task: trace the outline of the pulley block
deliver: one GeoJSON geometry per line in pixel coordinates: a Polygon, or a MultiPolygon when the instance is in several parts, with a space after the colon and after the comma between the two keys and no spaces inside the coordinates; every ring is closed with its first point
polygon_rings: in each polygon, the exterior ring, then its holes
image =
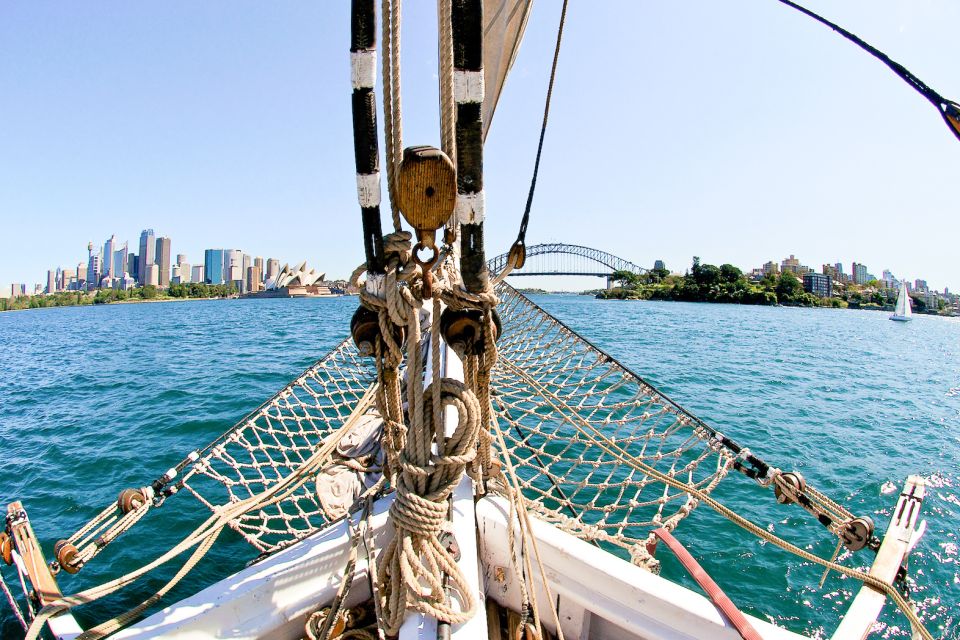
{"type": "MultiPolygon", "coordinates": [[[[441,314],[440,327],[441,334],[448,345],[459,355],[479,355],[483,351],[482,326],[484,311],[477,309],[454,310],[449,308],[441,314]]],[[[494,308],[491,310],[494,327],[494,341],[498,340],[502,332],[502,324],[498,314],[494,308]]]]}
{"type": "Polygon", "coordinates": [[[843,529],[840,533],[840,540],[850,551],[857,551],[864,548],[868,544],[874,533],[875,525],[871,518],[865,516],[861,516],[853,519],[845,524],[843,529]]]}
{"type": "Polygon", "coordinates": [[[141,490],[135,489],[125,489],[120,492],[117,503],[118,507],[123,514],[127,514],[146,503],[147,499],[141,490]]]}
{"type": "Polygon", "coordinates": [[[416,146],[405,149],[399,171],[397,183],[397,204],[406,221],[414,228],[418,241],[418,247],[430,249],[435,247],[436,231],[447,222],[454,210],[457,195],[456,170],[451,160],[440,150],[430,146],[416,146]]]}
{"type": "MultiPolygon", "coordinates": [[[[804,491],[806,487],[805,480],[801,474],[796,472],[787,472],[781,474],[779,477],[782,482],[792,488],[793,495],[804,491]]],[[[791,504],[795,502],[794,498],[787,492],[784,489],[779,482],[774,485],[775,498],[779,504],[791,504]]]]}
{"type": "Polygon", "coordinates": [[[79,571],[81,567],[73,563],[79,554],[78,548],[67,540],[59,540],[54,547],[54,554],[61,568],[68,573],[75,574],[79,571]]]}
{"type": "MultiPolygon", "coordinates": [[[[364,306],[360,306],[355,312],[351,320],[351,335],[361,355],[368,356],[373,356],[375,352],[376,341],[380,338],[381,332],[378,313],[364,306]]],[[[405,333],[404,328],[394,325],[393,337],[398,344],[403,344],[405,333]]]]}
{"type": "Polygon", "coordinates": [[[12,564],[13,541],[6,532],[0,532],[0,556],[8,566],[12,564]]]}

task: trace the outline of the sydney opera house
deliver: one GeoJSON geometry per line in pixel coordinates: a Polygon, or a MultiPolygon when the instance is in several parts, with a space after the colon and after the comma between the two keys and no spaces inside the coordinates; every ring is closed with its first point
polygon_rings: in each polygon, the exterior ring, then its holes
{"type": "Polygon", "coordinates": [[[268,279],[264,285],[264,290],[247,296],[252,297],[316,297],[336,295],[324,283],[326,274],[309,267],[305,261],[292,268],[287,263],[283,266],[276,276],[268,279]]]}

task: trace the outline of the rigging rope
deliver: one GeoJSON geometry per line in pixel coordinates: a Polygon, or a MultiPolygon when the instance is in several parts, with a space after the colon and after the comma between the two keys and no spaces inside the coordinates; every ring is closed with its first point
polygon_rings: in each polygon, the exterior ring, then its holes
{"type": "Polygon", "coordinates": [[[778,0],[783,4],[788,6],[827,26],[868,53],[882,62],[916,91],[934,105],[957,139],[960,140],[960,105],[953,101],[946,99],[926,84],[901,64],[893,60],[884,53],[847,30],[806,8],[790,0],[778,0]]]}

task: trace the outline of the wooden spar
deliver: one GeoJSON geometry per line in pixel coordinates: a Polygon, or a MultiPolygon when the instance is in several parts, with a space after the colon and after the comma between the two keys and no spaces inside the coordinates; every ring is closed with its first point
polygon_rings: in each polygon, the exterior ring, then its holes
{"type": "MultiPolygon", "coordinates": [[[[50,572],[34,532],[21,502],[16,501],[9,504],[7,508],[7,520],[10,524],[10,530],[16,551],[22,560],[23,567],[37,601],[43,606],[63,596],[54,577],[50,572]]],[[[52,634],[60,640],[70,640],[81,633],[81,629],[69,612],[49,619],[48,626],[52,634]]]]}
{"type": "MultiPolygon", "coordinates": [[[[925,481],[921,476],[912,475],[907,479],[895,509],[888,529],[869,573],[889,584],[893,584],[898,572],[905,561],[912,547],[911,542],[917,530],[920,509],[925,493],[925,481]]],[[[832,640],[864,639],[869,634],[881,611],[886,599],[886,595],[865,584],[860,590],[832,637],[832,640]]]]}
{"type": "Polygon", "coordinates": [[[484,198],[483,183],[483,135],[482,106],[484,94],[483,75],[483,0],[451,0],[451,27],[453,43],[454,97],[456,105],[456,124],[455,128],[458,196],[454,214],[460,224],[461,273],[466,290],[472,293],[481,293],[487,290],[489,282],[483,243],[484,198]]]}

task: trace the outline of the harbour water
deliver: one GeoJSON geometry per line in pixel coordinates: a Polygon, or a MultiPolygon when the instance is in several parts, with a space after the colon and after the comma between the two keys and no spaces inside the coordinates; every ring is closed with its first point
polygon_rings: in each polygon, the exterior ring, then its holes
{"type": "MultiPolygon", "coordinates": [[[[800,470],[809,482],[858,513],[872,516],[882,533],[903,481],[910,472],[925,475],[930,483],[923,514],[929,525],[909,564],[917,583],[912,594],[935,637],[960,638],[960,489],[960,321],[919,316],[911,323],[893,323],[877,312],[678,303],[601,301],[579,296],[534,296],[535,301],[697,415],[777,467],[800,470]]],[[[22,499],[45,550],[77,529],[128,486],[143,486],[194,449],[213,439],[344,338],[356,298],[331,299],[211,301],[50,309],[0,314],[0,502],[22,499]]],[[[796,631],[829,636],[857,585],[832,575],[820,589],[821,570],[762,543],[702,506],[678,530],[679,537],[741,608],[796,631]]],[[[147,563],[192,529],[205,513],[190,496],[177,495],[74,576],[60,575],[62,587],[71,593],[147,563]]],[[[761,525],[813,552],[829,557],[836,543],[801,509],[776,505],[771,492],[732,475],[714,495],[761,525]]],[[[255,554],[229,530],[206,558],[167,598],[169,603],[243,567],[255,554]]],[[[177,568],[172,566],[102,602],[77,610],[82,624],[94,623],[132,607],[154,592],[177,568]]],[[[888,606],[876,637],[910,638],[903,619],[888,606]]],[[[0,607],[0,638],[20,638],[19,627],[4,603],[0,607]]],[[[861,552],[843,561],[853,566],[868,566],[873,554],[861,552]]],[[[665,560],[664,575],[686,582],[675,563],[665,560]]],[[[9,568],[2,567],[8,584],[19,589],[9,568]]]]}

